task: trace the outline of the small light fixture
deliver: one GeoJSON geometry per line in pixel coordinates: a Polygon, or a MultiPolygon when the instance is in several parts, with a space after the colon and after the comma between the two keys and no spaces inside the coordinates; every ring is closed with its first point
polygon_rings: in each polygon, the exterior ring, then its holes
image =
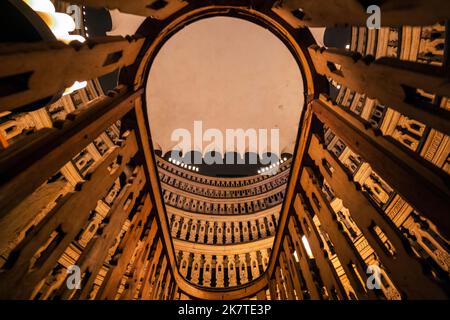
{"type": "Polygon", "coordinates": [[[303,235],[301,239],[304,247],[307,254],[310,259],[314,259],[314,256],[311,249],[308,241],[305,235],[303,235]]]}
{"type": "Polygon", "coordinates": [[[73,93],[75,91],[85,88],[87,85],[87,81],[83,81],[81,82],[75,81],[73,85],[65,90],[63,94],[63,96],[73,93]]]}

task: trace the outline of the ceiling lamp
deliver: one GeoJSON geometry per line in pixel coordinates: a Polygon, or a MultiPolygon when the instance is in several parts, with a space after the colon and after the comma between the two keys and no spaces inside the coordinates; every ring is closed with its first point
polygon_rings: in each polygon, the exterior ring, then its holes
{"type": "Polygon", "coordinates": [[[84,42],[85,38],[80,35],[72,35],[68,33],[74,31],[76,26],[74,21],[72,17],[65,13],[56,12],[53,3],[49,0],[22,0],[35,11],[50,29],[57,39],[66,43],[70,43],[71,41],[75,41],[84,42]]]}
{"type": "Polygon", "coordinates": [[[67,95],[75,91],[86,87],[87,85],[87,81],[83,81],[81,82],[75,81],[75,82],[72,86],[68,88],[64,91],[63,96],[66,95],[67,95]]]}

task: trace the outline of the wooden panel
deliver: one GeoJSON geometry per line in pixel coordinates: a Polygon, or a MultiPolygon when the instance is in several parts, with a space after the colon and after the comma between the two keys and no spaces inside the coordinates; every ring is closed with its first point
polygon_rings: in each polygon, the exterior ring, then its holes
{"type": "Polygon", "coordinates": [[[142,232],[146,226],[146,221],[152,213],[152,204],[148,193],[144,198],[144,203],[138,210],[131,223],[130,229],[126,234],[123,241],[119,247],[122,252],[118,260],[116,265],[112,265],[107,275],[101,288],[100,288],[96,298],[101,299],[113,300],[114,299],[123,275],[125,272],[135,250],[142,232]]]}
{"type": "Polygon", "coordinates": [[[106,97],[83,109],[69,115],[69,118],[60,129],[54,128],[38,133],[35,137],[14,145],[0,153],[0,218],[5,215],[15,206],[35,190],[110,126],[132,109],[136,97],[141,95],[142,91],[125,93],[123,86],[114,97],[106,97]]]}
{"type": "Polygon", "coordinates": [[[353,247],[350,239],[349,239],[339,230],[337,221],[333,220],[333,212],[321,191],[310,167],[305,167],[303,171],[300,179],[303,190],[313,206],[314,212],[318,217],[323,228],[329,236],[334,246],[337,255],[353,288],[359,299],[375,298],[374,292],[372,290],[366,291],[351,267],[351,263],[355,264],[359,275],[365,282],[367,278],[365,263],[359,255],[355,247],[353,247]],[[312,199],[317,198],[318,203],[315,203],[312,199]]]}
{"type": "Polygon", "coordinates": [[[162,241],[159,237],[154,253],[151,253],[152,257],[148,259],[148,263],[145,276],[141,287],[139,297],[144,300],[149,300],[152,293],[154,281],[156,274],[157,268],[162,254],[163,246],[162,241]]]}
{"type": "Polygon", "coordinates": [[[150,297],[151,300],[159,300],[160,293],[163,288],[161,287],[162,281],[166,273],[167,263],[167,259],[165,255],[162,259],[162,261],[158,266],[158,271],[154,278],[153,283],[152,291],[150,297]]]}
{"type": "Polygon", "coordinates": [[[188,2],[183,0],[132,0],[134,1],[126,0],[74,0],[70,2],[93,7],[104,7],[110,9],[118,9],[122,12],[142,16],[148,16],[160,20],[164,20],[188,4],[188,2]]]}
{"type": "Polygon", "coordinates": [[[167,270],[166,272],[166,276],[163,283],[164,285],[162,289],[163,289],[161,300],[166,300],[170,299],[169,297],[170,293],[170,289],[169,289],[173,282],[172,282],[170,270],[167,270]]]}
{"type": "Polygon", "coordinates": [[[286,189],[284,201],[277,228],[277,234],[276,234],[269,264],[267,271],[270,276],[274,271],[275,258],[278,251],[282,247],[283,235],[285,229],[288,223],[288,219],[290,210],[290,207],[295,199],[296,192],[295,191],[299,178],[300,173],[303,163],[303,157],[305,153],[307,144],[308,144],[309,132],[313,115],[311,109],[308,104],[303,120],[303,127],[299,137],[298,138],[298,144],[295,150],[295,157],[293,160],[293,164],[290,173],[289,181],[286,189]]]}
{"type": "Polygon", "coordinates": [[[256,295],[257,299],[258,300],[267,300],[267,298],[266,291],[264,290],[259,291],[256,295]]]}
{"type": "MultiPolygon", "coordinates": [[[[143,240],[143,244],[136,258],[136,262],[129,273],[130,273],[130,277],[128,278],[126,283],[126,287],[120,298],[121,299],[129,300],[134,298],[135,293],[137,293],[138,287],[140,280],[144,275],[147,259],[150,255],[151,250],[154,250],[156,246],[155,241],[157,241],[156,235],[158,231],[158,224],[156,219],[154,219],[148,232],[145,236],[143,240]]],[[[112,297],[115,297],[115,292],[111,293],[112,297]]]]}
{"type": "Polygon", "coordinates": [[[381,260],[382,265],[386,266],[390,277],[394,282],[406,295],[408,299],[445,299],[446,295],[441,288],[423,273],[423,267],[418,259],[407,253],[412,251],[408,244],[405,249],[405,243],[395,225],[390,222],[386,216],[376,210],[364,195],[357,188],[356,184],[348,179],[347,173],[343,170],[342,166],[319,142],[318,137],[313,134],[309,152],[312,158],[331,187],[335,195],[342,200],[344,205],[349,209],[352,218],[378,256],[381,260]],[[385,250],[384,246],[371,229],[374,223],[381,228],[395,248],[395,256],[388,255],[385,250]],[[322,159],[326,159],[333,169],[332,175],[323,167],[322,159]]]}
{"type": "Polygon", "coordinates": [[[294,287],[290,272],[289,271],[286,258],[286,255],[284,251],[282,251],[279,256],[279,258],[280,268],[283,273],[284,280],[284,284],[286,289],[287,297],[288,300],[295,300],[294,289],[294,287]]]}
{"type": "Polygon", "coordinates": [[[288,243],[288,235],[285,235],[283,243],[283,247],[285,254],[286,260],[286,264],[288,269],[287,273],[291,276],[292,280],[292,284],[296,294],[298,300],[302,300],[304,299],[300,281],[299,277],[298,268],[297,270],[298,264],[296,267],[296,263],[293,257],[293,252],[290,247],[288,243]]]}
{"type": "Polygon", "coordinates": [[[429,180],[431,176],[423,175],[423,171],[416,169],[408,164],[405,160],[407,158],[400,158],[379,144],[373,143],[366,133],[359,130],[351,125],[320,100],[312,101],[312,107],[319,120],[325,124],[338,136],[356,153],[362,156],[384,180],[400,194],[408,202],[418,211],[437,225],[445,236],[449,238],[450,232],[450,219],[448,219],[448,208],[450,208],[450,199],[448,195],[448,188],[444,193],[445,187],[439,188],[429,180]]]}
{"type": "Polygon", "coordinates": [[[393,58],[382,58],[370,63],[363,59],[357,54],[343,50],[330,48],[325,50],[316,46],[311,46],[309,51],[318,73],[330,77],[342,85],[359,93],[364,93],[370,98],[376,99],[382,104],[395,110],[408,117],[419,121],[448,135],[450,134],[450,112],[442,108],[427,108],[410,104],[404,101],[407,97],[404,86],[425,91],[440,96],[450,97],[450,82],[448,77],[440,67],[408,61],[403,61],[393,58]],[[330,69],[329,62],[340,65],[341,70],[330,69]]]}
{"type": "MultiPolygon", "coordinates": [[[[326,254],[317,229],[316,228],[312,228],[311,232],[304,236],[306,236],[312,252],[315,258],[317,266],[320,271],[320,275],[329,292],[333,289],[336,291],[338,296],[342,299],[346,299],[346,293],[334,268],[329,258],[326,254]]],[[[304,231],[307,227],[302,224],[308,223],[313,224],[311,217],[306,213],[300,199],[300,196],[297,196],[294,205],[295,211],[299,218],[300,224],[304,227],[302,227],[304,231]]],[[[292,216],[289,228],[291,236],[295,232],[295,240],[299,242],[299,243],[302,248],[301,240],[294,227],[294,218],[292,216]]],[[[306,253],[305,251],[299,253],[306,258],[306,253]]],[[[319,297],[316,298],[312,297],[312,299],[318,299],[319,297]]],[[[306,270],[301,270],[306,273],[306,270]]]]}
{"type": "MultiPolygon", "coordinates": [[[[104,226],[101,235],[94,236],[83,251],[76,263],[80,268],[82,274],[89,271],[89,279],[83,279],[83,283],[81,289],[74,294],[79,299],[88,299],[97,275],[105,260],[108,254],[108,250],[113,244],[117,236],[120,232],[124,222],[130,213],[145,183],[145,178],[142,167],[137,167],[134,172],[132,177],[128,180],[127,184],[123,187],[109,212],[104,226]]],[[[67,298],[72,294],[71,290],[64,290],[63,300],[67,298]]]]}
{"type": "MultiPolygon", "coordinates": [[[[308,261],[308,257],[304,247],[301,241],[300,235],[296,232],[294,217],[290,217],[288,226],[291,238],[292,238],[293,244],[296,251],[299,259],[299,263],[300,271],[302,272],[304,281],[309,293],[310,299],[315,300],[320,299],[320,294],[314,280],[308,261]]],[[[294,208],[299,206],[299,200],[297,195],[294,201],[294,208]]],[[[299,209],[295,209],[296,212],[299,209]]]]}
{"type": "MultiPolygon", "coordinates": [[[[337,25],[344,26],[355,25],[366,26],[366,21],[369,16],[366,12],[366,7],[362,5],[363,1],[355,0],[283,0],[280,5],[274,6],[274,11],[276,12],[295,27],[301,26],[320,27],[334,27],[337,25]],[[292,11],[299,9],[300,7],[304,13],[298,13],[297,17],[292,14],[292,11]]],[[[373,4],[378,4],[381,10],[381,26],[387,26],[410,25],[431,25],[440,21],[444,21],[450,17],[450,3],[439,0],[387,0],[383,1],[373,1],[373,4]]],[[[371,4],[369,0],[367,6],[371,4]]]]}
{"type": "Polygon", "coordinates": [[[445,182],[446,173],[432,163],[419,156],[418,154],[409,149],[398,147],[399,143],[390,136],[383,136],[371,129],[369,124],[363,119],[357,116],[353,113],[339,106],[335,105],[322,94],[319,99],[318,103],[340,116],[347,124],[365,134],[363,135],[374,144],[378,145],[397,158],[400,159],[418,175],[422,176],[425,179],[437,189],[446,194],[450,198],[450,190],[445,182]]]}
{"type": "Polygon", "coordinates": [[[134,63],[144,41],[144,38],[137,39],[117,37],[106,37],[93,40],[89,39],[83,44],[78,43],[69,45],[59,42],[18,43],[0,45],[0,58],[2,65],[0,72],[1,83],[9,83],[3,87],[0,96],[0,111],[12,110],[24,106],[32,108],[31,104],[45,98],[60,94],[76,81],[83,81],[93,79],[134,63]]]}
{"type": "Polygon", "coordinates": [[[115,147],[111,149],[103,156],[103,160],[90,168],[90,179],[83,183],[81,191],[69,194],[59,201],[57,205],[38,226],[34,228],[26,238],[11,254],[11,259],[0,276],[0,297],[4,299],[27,299],[38,282],[48,275],[51,269],[56,265],[57,261],[88,220],[90,213],[96,206],[98,200],[106,196],[112,184],[119,176],[131,158],[137,151],[137,145],[134,133],[131,131],[122,147],[115,147]],[[110,165],[120,156],[122,160],[120,164],[111,171],[110,165]],[[48,242],[54,232],[57,232],[56,238],[49,244],[48,242]],[[48,245],[48,250],[40,251],[48,245]]]}
{"type": "Polygon", "coordinates": [[[280,269],[280,265],[275,268],[275,274],[276,284],[274,285],[278,286],[278,291],[280,296],[280,300],[287,300],[287,294],[285,289],[283,285],[283,282],[280,269]]]}

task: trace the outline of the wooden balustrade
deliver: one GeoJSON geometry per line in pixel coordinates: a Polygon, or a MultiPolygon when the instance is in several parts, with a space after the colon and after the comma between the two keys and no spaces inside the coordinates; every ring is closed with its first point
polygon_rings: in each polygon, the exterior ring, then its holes
{"type": "Polygon", "coordinates": [[[433,93],[439,96],[450,97],[450,86],[447,73],[444,68],[415,62],[403,61],[393,58],[381,58],[372,62],[352,52],[332,48],[326,49],[313,46],[309,50],[317,72],[336,81],[340,84],[357,92],[366,94],[370,98],[377,99],[380,103],[393,109],[408,117],[419,121],[446,134],[450,134],[450,112],[442,108],[428,108],[416,105],[412,101],[414,92],[418,89],[433,93]]]}
{"type": "Polygon", "coordinates": [[[43,42],[0,45],[0,58],[3,64],[0,73],[0,80],[2,84],[2,90],[0,96],[0,111],[8,111],[20,108],[27,110],[32,110],[40,108],[56,100],[55,97],[59,98],[66,88],[70,87],[76,81],[81,81],[93,79],[109,73],[119,68],[130,65],[135,62],[137,56],[144,42],[143,38],[138,39],[117,37],[110,37],[92,40],[87,40],[84,44],[74,43],[67,45],[61,42],[43,42]]]}
{"type": "MultiPolygon", "coordinates": [[[[373,61],[350,52],[314,47],[301,49],[293,36],[281,25],[276,25],[270,16],[266,20],[283,31],[304,68],[308,96],[284,198],[272,244],[272,228],[263,220],[250,219],[245,231],[224,220],[216,231],[202,219],[193,229],[210,244],[193,244],[173,238],[162,194],[142,89],[120,86],[110,93],[71,113],[54,127],[40,130],[0,151],[0,228],[9,227],[11,221],[23,219],[26,214],[17,209],[18,205],[31,196],[37,197],[41,186],[60,177],[63,187],[43,210],[39,209],[26,227],[21,225],[20,236],[5,247],[0,274],[0,299],[52,298],[75,299],[230,299],[254,297],[264,301],[269,293],[271,299],[443,299],[448,297],[448,252],[437,247],[450,235],[448,174],[372,129],[368,123],[329,101],[319,90],[328,91],[320,83],[325,77],[369,97],[444,134],[449,134],[449,112],[444,108],[426,108],[413,104],[410,95],[417,89],[442,97],[449,97],[448,71],[440,67],[386,58],[373,61]],[[404,205],[404,214],[396,220],[371,198],[370,191],[326,144],[323,133],[330,129],[348,153],[352,152],[384,182],[404,205]],[[70,184],[62,168],[113,125],[120,122],[119,138],[70,184]],[[211,245],[215,236],[228,243],[235,236],[256,240],[259,231],[265,247],[230,253],[225,245],[220,256],[211,245]],[[382,287],[374,291],[366,286],[370,276],[366,268],[373,263],[382,271],[382,287]],[[79,266],[82,286],[78,291],[66,287],[67,270],[72,265],[79,266]],[[425,248],[414,233],[418,229],[434,239],[435,248],[425,248]],[[175,244],[186,247],[183,253],[176,253],[175,244]],[[343,210],[348,214],[348,221],[341,217],[343,210]]],[[[147,65],[146,59],[164,35],[144,45],[144,39],[111,38],[90,40],[85,44],[44,43],[3,45],[0,49],[2,90],[0,98],[0,110],[17,112],[41,107],[77,80],[91,79],[125,66],[133,66],[126,73],[128,83],[138,84],[132,73],[140,79],[147,65]]],[[[317,1],[291,0],[276,5],[272,10],[296,28],[305,26],[364,25],[367,17],[360,0],[332,1],[325,6],[317,5],[317,1]]],[[[381,2],[382,25],[431,24],[450,17],[450,4],[439,1],[402,1],[381,2]]],[[[188,12],[174,20],[171,27],[190,19],[188,7],[201,13],[201,5],[179,0],[151,1],[73,0],[74,3],[110,8],[163,20],[178,12],[188,12]]],[[[173,231],[175,235],[188,221],[175,217],[173,231]]],[[[249,14],[244,0],[238,9],[249,14]]],[[[214,2],[204,6],[204,10],[214,10],[214,2]]],[[[194,241],[185,231],[180,237],[194,241]]],[[[197,181],[209,186],[210,180],[197,181]]],[[[222,195],[214,201],[220,204],[222,195]]],[[[260,20],[267,12],[258,14],[260,20]]]]}
{"type": "Polygon", "coordinates": [[[430,25],[448,19],[450,12],[450,8],[449,4],[438,0],[392,0],[380,2],[365,2],[357,0],[326,0],[321,3],[313,0],[285,0],[274,6],[272,10],[295,27],[329,27],[354,25],[365,26],[369,17],[374,11],[367,13],[367,8],[373,4],[379,6],[381,17],[380,22],[382,26],[415,25],[430,25]]]}
{"type": "Polygon", "coordinates": [[[167,0],[163,1],[159,0],[139,0],[129,1],[123,0],[119,1],[115,0],[72,0],[72,2],[82,5],[96,7],[102,7],[110,9],[118,9],[122,12],[143,16],[148,16],[159,20],[163,20],[188,5],[188,2],[184,0],[167,0]]]}

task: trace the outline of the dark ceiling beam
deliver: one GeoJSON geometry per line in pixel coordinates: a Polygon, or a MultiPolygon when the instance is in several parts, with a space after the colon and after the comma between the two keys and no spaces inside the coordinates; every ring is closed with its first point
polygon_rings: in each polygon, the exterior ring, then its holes
{"type": "Polygon", "coordinates": [[[347,26],[351,25],[366,26],[367,20],[372,13],[367,13],[367,8],[371,5],[378,5],[380,9],[381,19],[381,26],[420,25],[432,25],[439,22],[443,22],[450,18],[450,2],[438,0],[376,0],[372,1],[360,0],[282,0],[279,4],[274,6],[273,10],[294,27],[324,27],[347,26]]]}

